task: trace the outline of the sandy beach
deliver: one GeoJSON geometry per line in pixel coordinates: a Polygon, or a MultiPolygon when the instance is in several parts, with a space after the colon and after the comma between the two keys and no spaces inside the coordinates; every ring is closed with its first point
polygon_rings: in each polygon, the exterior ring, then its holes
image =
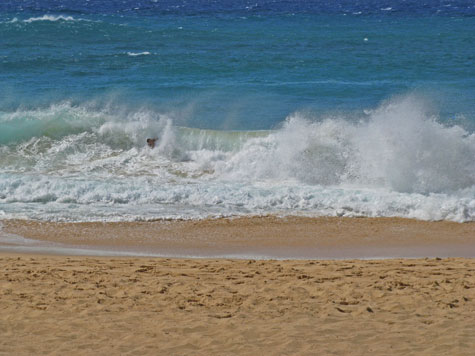
{"type": "Polygon", "coordinates": [[[475,259],[415,259],[411,260],[279,261],[137,258],[111,258],[23,255],[1,254],[0,259],[0,354],[11,355],[65,354],[86,355],[94,354],[155,355],[254,355],[258,353],[269,355],[450,355],[471,355],[475,347],[475,259]]]}
{"type": "Polygon", "coordinates": [[[29,245],[28,255],[11,252],[17,245],[2,241],[0,257],[0,354],[35,355],[39,354],[216,355],[365,355],[470,355],[475,347],[475,262],[474,258],[354,259],[358,256],[401,254],[406,257],[421,255],[437,255],[473,256],[474,224],[464,224],[395,219],[284,218],[264,217],[194,221],[163,221],[140,223],[52,223],[16,220],[3,221],[3,233],[19,235],[31,239],[46,249],[60,245],[72,251],[79,246],[97,251],[128,251],[202,256],[194,259],[186,258],[72,256],[34,254],[36,245],[29,245]],[[300,260],[244,259],[252,253],[258,256],[298,256],[300,260]],[[232,250],[242,259],[202,257],[229,255],[232,250]]]}

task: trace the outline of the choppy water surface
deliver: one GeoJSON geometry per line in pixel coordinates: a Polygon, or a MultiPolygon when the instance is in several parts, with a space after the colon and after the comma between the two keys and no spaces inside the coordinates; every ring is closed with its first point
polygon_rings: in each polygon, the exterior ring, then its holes
{"type": "Polygon", "coordinates": [[[475,6],[472,1],[337,1],[333,2],[231,1],[202,2],[160,1],[90,2],[79,3],[75,1],[8,1],[0,3],[0,217],[79,221],[104,220],[108,221],[266,214],[325,216],[396,216],[430,220],[474,221],[475,217],[475,6]],[[148,137],[158,137],[154,150],[145,145],[148,137]]]}

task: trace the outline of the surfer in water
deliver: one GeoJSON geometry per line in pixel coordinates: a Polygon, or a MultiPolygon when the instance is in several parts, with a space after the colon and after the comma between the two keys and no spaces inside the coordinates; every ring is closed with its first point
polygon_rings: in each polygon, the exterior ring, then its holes
{"type": "Polygon", "coordinates": [[[155,143],[157,139],[158,138],[147,138],[146,143],[147,141],[148,146],[153,149],[155,147],[155,143]]]}

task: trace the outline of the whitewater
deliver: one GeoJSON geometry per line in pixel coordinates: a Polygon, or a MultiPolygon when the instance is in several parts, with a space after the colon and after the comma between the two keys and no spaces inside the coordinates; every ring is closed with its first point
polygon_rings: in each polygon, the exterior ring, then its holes
{"type": "Polygon", "coordinates": [[[360,117],[331,115],[326,118],[299,112],[292,113],[276,129],[256,131],[223,131],[188,128],[174,125],[173,113],[159,113],[145,109],[121,115],[87,105],[77,106],[65,101],[39,110],[4,112],[0,113],[0,213],[3,218],[39,219],[57,221],[124,221],[166,219],[190,219],[231,216],[276,214],[280,215],[371,217],[401,217],[428,220],[475,221],[475,134],[467,131],[462,126],[442,124],[422,99],[409,95],[386,100],[360,117]],[[146,138],[158,138],[156,147],[152,149],[146,145],[146,138]]]}

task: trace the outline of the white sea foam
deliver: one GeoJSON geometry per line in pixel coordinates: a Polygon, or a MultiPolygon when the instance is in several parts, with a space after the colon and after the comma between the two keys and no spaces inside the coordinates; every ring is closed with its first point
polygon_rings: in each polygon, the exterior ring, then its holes
{"type": "Polygon", "coordinates": [[[475,212],[474,188],[453,195],[443,194],[433,194],[425,195],[414,193],[410,194],[393,192],[385,189],[366,189],[348,186],[315,186],[290,182],[278,184],[218,182],[183,180],[179,184],[167,182],[157,177],[130,177],[126,179],[119,177],[106,180],[98,178],[75,178],[67,177],[2,175],[0,187],[0,208],[9,210],[5,217],[27,216],[31,218],[46,218],[52,220],[143,220],[161,218],[201,218],[213,216],[276,214],[291,215],[370,217],[387,217],[396,216],[428,220],[474,221],[475,212]]]}
{"type": "Polygon", "coordinates": [[[147,51],[143,51],[145,52],[127,52],[127,55],[135,57],[135,56],[139,56],[150,55],[151,53],[147,51]]]}
{"type": "Polygon", "coordinates": [[[30,23],[40,21],[48,21],[52,22],[61,21],[85,21],[82,19],[75,19],[75,18],[71,16],[57,15],[50,15],[46,14],[40,17],[32,17],[22,21],[28,23],[30,23]]]}
{"type": "Polygon", "coordinates": [[[211,216],[268,214],[330,216],[396,216],[432,220],[475,221],[475,135],[459,126],[446,126],[417,98],[410,96],[389,101],[359,118],[326,117],[317,118],[299,113],[292,114],[278,130],[249,132],[201,130],[173,126],[172,116],[145,110],[120,115],[87,107],[76,107],[68,103],[58,104],[47,109],[0,114],[0,124],[8,123],[0,135],[0,209],[5,217],[24,217],[55,220],[128,220],[166,218],[201,218],[211,216]],[[147,148],[145,141],[150,137],[158,138],[155,149],[147,148]]]}

